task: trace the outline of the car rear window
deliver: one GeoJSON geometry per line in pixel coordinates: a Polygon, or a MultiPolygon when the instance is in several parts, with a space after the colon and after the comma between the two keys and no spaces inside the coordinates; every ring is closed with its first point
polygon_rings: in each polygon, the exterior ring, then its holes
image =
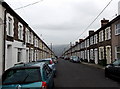
{"type": "Polygon", "coordinates": [[[3,80],[2,81],[3,85],[10,84],[21,84],[22,83],[23,84],[28,83],[37,82],[41,81],[40,69],[38,68],[27,68],[25,69],[11,69],[5,72],[5,74],[3,76],[3,80]]]}

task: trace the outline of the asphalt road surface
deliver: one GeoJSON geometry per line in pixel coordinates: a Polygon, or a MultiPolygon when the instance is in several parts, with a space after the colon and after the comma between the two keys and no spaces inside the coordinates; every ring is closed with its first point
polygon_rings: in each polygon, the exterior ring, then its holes
{"type": "Polygon", "coordinates": [[[59,63],[57,65],[57,75],[54,81],[55,81],[55,88],[62,87],[119,87],[120,89],[120,83],[115,81],[116,80],[108,79],[110,78],[105,78],[104,74],[104,70],[103,69],[99,69],[95,67],[88,65],[78,63],[74,63],[70,62],[67,60],[59,59],[59,63]]]}

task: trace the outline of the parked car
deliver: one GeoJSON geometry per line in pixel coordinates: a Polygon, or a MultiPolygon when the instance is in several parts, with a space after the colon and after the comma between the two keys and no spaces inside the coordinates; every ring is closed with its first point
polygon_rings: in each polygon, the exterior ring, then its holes
{"type": "Polygon", "coordinates": [[[67,55],[66,57],[65,55],[64,60],[69,60],[70,59],[67,55]]]}
{"type": "Polygon", "coordinates": [[[56,64],[58,63],[58,61],[56,57],[52,57],[53,62],[56,64]]]}
{"type": "Polygon", "coordinates": [[[48,58],[44,59],[40,59],[36,61],[39,62],[44,62],[48,64],[51,69],[52,69],[54,73],[54,77],[56,77],[56,65],[52,59],[53,58],[48,58]]]}
{"type": "Polygon", "coordinates": [[[80,63],[81,61],[79,57],[77,56],[71,56],[70,59],[71,62],[75,62],[80,63]]]}
{"type": "Polygon", "coordinates": [[[105,68],[105,76],[108,77],[113,77],[111,78],[119,79],[120,81],[120,60],[116,60],[116,61],[112,63],[107,65],[105,68]]]}
{"type": "Polygon", "coordinates": [[[54,85],[53,72],[49,66],[47,66],[49,65],[43,62],[39,63],[29,64],[19,65],[21,66],[15,66],[5,71],[3,75],[2,76],[2,89],[34,89],[32,88],[37,89],[53,89],[54,85]]]}

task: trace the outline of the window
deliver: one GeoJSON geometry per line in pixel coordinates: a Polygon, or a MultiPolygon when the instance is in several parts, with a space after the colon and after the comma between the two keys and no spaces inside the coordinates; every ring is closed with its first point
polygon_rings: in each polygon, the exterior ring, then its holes
{"type": "Polygon", "coordinates": [[[120,33],[120,23],[119,23],[115,25],[115,35],[119,35],[120,33]]]}
{"type": "Polygon", "coordinates": [[[111,39],[111,32],[110,27],[109,27],[105,29],[105,40],[107,40],[111,39]]]}
{"type": "Polygon", "coordinates": [[[113,62],[114,67],[115,66],[119,66],[120,64],[120,60],[116,60],[118,61],[113,62]]]}
{"type": "Polygon", "coordinates": [[[8,35],[10,35],[11,37],[12,33],[12,20],[9,16],[8,19],[8,35]]]}
{"type": "Polygon", "coordinates": [[[13,16],[8,13],[6,13],[6,28],[7,34],[8,36],[12,36],[13,38],[14,30],[14,20],[13,16]]]}
{"type": "Polygon", "coordinates": [[[102,42],[103,40],[103,31],[100,31],[99,34],[99,42],[102,42]]]}
{"type": "Polygon", "coordinates": [[[29,43],[29,31],[26,27],[26,42],[29,43]]]}
{"type": "Polygon", "coordinates": [[[22,56],[22,49],[18,48],[18,53],[17,62],[21,62],[22,56]]]}
{"type": "Polygon", "coordinates": [[[87,47],[89,47],[89,39],[87,39],[87,47]]]}
{"type": "Polygon", "coordinates": [[[116,47],[116,53],[115,51],[116,57],[116,59],[120,59],[120,46],[118,47],[116,47]]]}
{"type": "Polygon", "coordinates": [[[104,47],[100,47],[99,50],[99,58],[100,60],[104,59],[104,47]]]}
{"type": "Polygon", "coordinates": [[[93,37],[94,36],[90,37],[90,45],[93,45],[93,37]]]}
{"type": "Polygon", "coordinates": [[[17,69],[11,69],[5,72],[6,73],[2,76],[4,76],[3,79],[3,84],[24,84],[29,83],[38,82],[42,80],[39,68],[35,67],[37,68],[23,68],[19,69],[21,68],[17,69]]]}
{"type": "Polygon", "coordinates": [[[90,59],[93,60],[94,58],[93,49],[90,49],[90,59]]]}
{"type": "Polygon", "coordinates": [[[18,23],[18,39],[23,40],[23,25],[20,23],[18,23]]]}
{"type": "Polygon", "coordinates": [[[97,44],[97,35],[98,34],[94,35],[94,44],[97,44]]]}
{"type": "Polygon", "coordinates": [[[33,32],[31,35],[31,43],[32,45],[34,40],[33,39],[33,32]]]}

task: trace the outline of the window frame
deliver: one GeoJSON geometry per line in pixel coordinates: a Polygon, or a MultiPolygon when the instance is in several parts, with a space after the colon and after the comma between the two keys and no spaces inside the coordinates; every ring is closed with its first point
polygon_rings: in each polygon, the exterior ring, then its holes
{"type": "Polygon", "coordinates": [[[19,21],[18,26],[18,39],[23,40],[23,26],[19,21]]]}
{"type": "Polygon", "coordinates": [[[118,24],[115,24],[115,35],[119,35],[120,33],[120,31],[118,34],[118,30],[120,30],[120,27],[116,26],[119,25],[120,25],[120,23],[116,23],[118,24]]]}

